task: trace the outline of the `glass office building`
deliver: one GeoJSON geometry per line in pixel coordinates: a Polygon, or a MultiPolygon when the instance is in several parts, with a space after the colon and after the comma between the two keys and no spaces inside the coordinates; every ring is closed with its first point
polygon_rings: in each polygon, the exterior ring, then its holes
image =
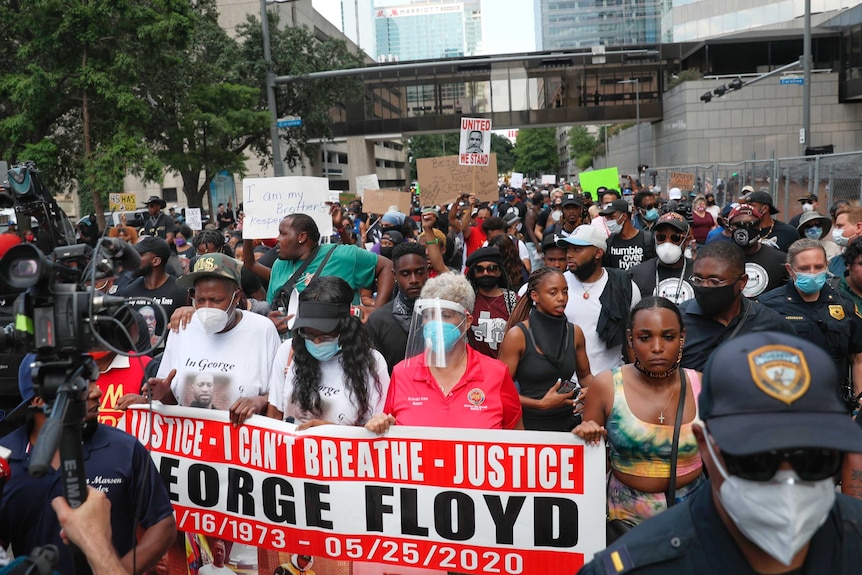
{"type": "Polygon", "coordinates": [[[393,61],[403,61],[459,57],[475,54],[481,38],[481,22],[478,10],[467,10],[464,3],[459,2],[445,3],[416,3],[399,6],[379,7],[374,8],[375,17],[376,51],[378,60],[393,61]]]}
{"type": "Polygon", "coordinates": [[[541,27],[541,50],[550,50],[604,46],[619,46],[653,44],[663,41],[661,28],[664,15],[670,10],[670,0],[541,0],[539,4],[541,27]]]}

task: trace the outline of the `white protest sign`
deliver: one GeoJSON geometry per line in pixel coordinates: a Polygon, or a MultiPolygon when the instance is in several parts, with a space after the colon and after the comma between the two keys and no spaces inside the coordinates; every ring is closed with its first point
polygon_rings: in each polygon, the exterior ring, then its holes
{"type": "Polygon", "coordinates": [[[243,239],[265,239],[277,237],[279,224],[284,217],[293,214],[303,213],[311,217],[317,225],[322,238],[332,234],[332,224],[328,206],[326,202],[330,201],[329,180],[325,178],[298,176],[269,178],[243,178],[244,215],[243,230],[243,239]]]}
{"type": "Polygon", "coordinates": [[[336,190],[329,190],[329,201],[333,203],[340,203],[340,191],[336,190]]]}
{"type": "Polygon", "coordinates": [[[186,222],[189,227],[193,230],[202,230],[202,216],[200,208],[186,208],[185,213],[186,222]]]}
{"type": "Polygon", "coordinates": [[[492,123],[490,119],[478,118],[461,118],[461,127],[459,153],[459,165],[468,165],[487,166],[490,161],[490,143],[491,127],[492,123]]]}
{"type": "Polygon", "coordinates": [[[516,188],[520,189],[523,185],[523,173],[513,172],[510,178],[509,184],[511,188],[516,188]]]}
{"type": "Polygon", "coordinates": [[[555,185],[556,183],[556,175],[551,174],[553,175],[543,175],[542,178],[542,184],[545,185],[555,185]]]}
{"type": "Polygon", "coordinates": [[[380,189],[379,179],[376,173],[367,175],[355,177],[356,187],[354,191],[357,197],[364,198],[364,190],[369,189],[380,189]]]}

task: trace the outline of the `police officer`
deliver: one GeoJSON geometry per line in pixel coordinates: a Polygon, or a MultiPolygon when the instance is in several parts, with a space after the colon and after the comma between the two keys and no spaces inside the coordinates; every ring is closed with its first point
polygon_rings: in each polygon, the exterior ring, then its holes
{"type": "Polygon", "coordinates": [[[579,572],[583,575],[616,574],[754,575],[758,573],[839,574],[858,573],[862,560],[862,535],[858,527],[862,518],[862,501],[835,492],[834,477],[841,471],[844,453],[862,453],[862,430],[846,413],[834,390],[839,378],[833,361],[820,347],[790,334],[764,332],[737,337],[717,348],[704,370],[698,413],[703,423],[691,424],[710,480],[686,500],[639,525],[600,553],[579,572]]]}
{"type": "Polygon", "coordinates": [[[159,237],[166,240],[172,246],[176,225],[176,223],[172,217],[162,211],[166,206],[166,201],[158,196],[152,196],[144,203],[149,213],[144,219],[144,234],[155,237],[159,237]]]}
{"type": "Polygon", "coordinates": [[[859,311],[851,300],[846,298],[826,283],[828,262],[822,242],[812,239],[799,239],[789,247],[786,266],[792,281],[761,296],[759,302],[783,315],[793,326],[797,335],[817,345],[826,351],[836,363],[844,383],[842,390],[848,400],[862,391],[862,319],[859,315],[859,311]]]}

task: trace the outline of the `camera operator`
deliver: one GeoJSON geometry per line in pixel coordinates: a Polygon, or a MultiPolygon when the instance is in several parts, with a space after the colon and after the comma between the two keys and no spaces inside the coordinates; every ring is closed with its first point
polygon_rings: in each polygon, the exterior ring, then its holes
{"type": "MultiPolygon", "coordinates": [[[[175,537],[176,527],[171,504],[165,487],[148,452],[134,437],[120,430],[97,422],[101,393],[97,384],[90,382],[86,403],[86,417],[83,427],[83,454],[88,483],[106,494],[111,503],[111,527],[113,548],[120,556],[123,567],[128,572],[138,572],[153,566],[166,551],[175,537]]],[[[27,407],[29,417],[26,424],[0,440],[0,444],[12,450],[9,460],[11,476],[0,502],[0,542],[4,547],[10,543],[17,556],[29,554],[36,546],[55,544],[60,551],[58,571],[71,574],[73,567],[72,554],[60,538],[60,522],[48,503],[62,493],[62,487],[59,452],[55,453],[50,472],[42,478],[34,478],[29,473],[31,454],[48,416],[43,412],[44,401],[35,391],[31,374],[31,364],[36,356],[29,353],[19,367],[19,388],[23,400],[18,408],[27,407]]]]}

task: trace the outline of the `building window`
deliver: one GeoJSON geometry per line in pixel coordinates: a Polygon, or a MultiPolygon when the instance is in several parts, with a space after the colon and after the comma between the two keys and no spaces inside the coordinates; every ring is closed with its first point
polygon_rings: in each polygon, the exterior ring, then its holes
{"type": "Polygon", "coordinates": [[[167,203],[173,202],[177,202],[178,195],[176,186],[169,188],[162,188],[162,197],[167,203]]]}

